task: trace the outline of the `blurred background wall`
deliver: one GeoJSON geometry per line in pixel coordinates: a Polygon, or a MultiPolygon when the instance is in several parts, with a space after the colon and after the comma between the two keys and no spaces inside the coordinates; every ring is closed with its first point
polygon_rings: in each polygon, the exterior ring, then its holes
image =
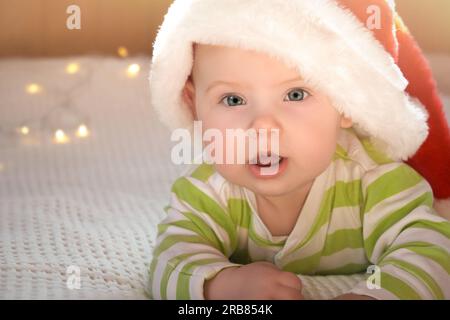
{"type": "MultiPolygon", "coordinates": [[[[131,55],[138,54],[151,54],[151,46],[157,30],[172,0],[0,0],[0,57],[11,56],[58,56],[84,54],[116,54],[118,46],[125,46],[131,55]],[[81,10],[81,30],[68,30],[65,25],[68,15],[66,12],[67,6],[77,4],[81,10]]],[[[424,51],[431,53],[450,53],[450,0],[396,0],[398,10],[424,51]]]]}

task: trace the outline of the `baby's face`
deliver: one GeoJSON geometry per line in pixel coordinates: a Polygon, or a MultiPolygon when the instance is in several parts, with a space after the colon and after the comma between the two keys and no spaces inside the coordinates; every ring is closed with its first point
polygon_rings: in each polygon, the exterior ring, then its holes
{"type": "Polygon", "coordinates": [[[296,70],[288,68],[285,64],[264,54],[229,47],[202,45],[196,45],[192,76],[193,80],[186,83],[183,98],[191,108],[197,120],[202,121],[203,130],[214,128],[219,129],[225,138],[225,129],[263,130],[279,129],[279,154],[282,158],[277,175],[259,175],[257,166],[249,164],[215,164],[216,170],[228,181],[245,187],[258,194],[269,196],[283,195],[292,192],[309,184],[326,169],[332,160],[336,147],[337,138],[340,128],[351,127],[351,120],[341,116],[326,97],[307,85],[296,70]]]}

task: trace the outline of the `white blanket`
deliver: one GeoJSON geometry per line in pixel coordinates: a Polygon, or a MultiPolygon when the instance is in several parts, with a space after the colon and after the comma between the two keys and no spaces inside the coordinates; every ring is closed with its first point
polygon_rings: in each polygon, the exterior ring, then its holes
{"type": "MultiPolygon", "coordinates": [[[[168,202],[171,183],[183,169],[171,164],[169,132],[160,125],[149,105],[147,80],[149,63],[148,57],[124,60],[100,57],[78,57],[57,59],[0,59],[0,204],[0,299],[147,299],[145,285],[157,223],[163,216],[163,208],[168,202]],[[86,139],[71,138],[71,143],[58,145],[51,142],[52,125],[63,122],[65,113],[56,110],[45,124],[38,122],[46,112],[59,105],[70,105],[78,110],[81,118],[85,116],[91,136],[86,139]],[[135,78],[127,78],[125,71],[128,65],[134,62],[141,64],[141,73],[135,78]],[[69,75],[64,72],[65,66],[72,61],[78,62],[81,68],[79,74],[69,75]],[[27,94],[23,88],[32,81],[42,86],[42,91],[34,95],[27,94]],[[29,135],[10,134],[10,129],[23,124],[31,129],[29,135]]],[[[310,299],[326,299],[339,295],[352,287],[363,275],[349,276],[303,277],[305,296],[310,299]]]]}

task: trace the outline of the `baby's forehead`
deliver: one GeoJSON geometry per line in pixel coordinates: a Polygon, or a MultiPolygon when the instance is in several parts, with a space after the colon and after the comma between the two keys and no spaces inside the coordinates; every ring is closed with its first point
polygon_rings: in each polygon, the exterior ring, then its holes
{"type": "Polygon", "coordinates": [[[265,52],[221,45],[210,45],[195,43],[193,46],[193,72],[203,72],[208,74],[219,73],[228,74],[234,71],[238,73],[247,73],[258,74],[262,76],[269,75],[275,79],[286,79],[298,78],[302,79],[301,72],[291,64],[265,52]]]}
{"type": "Polygon", "coordinates": [[[194,58],[198,57],[197,56],[217,54],[234,54],[239,55],[237,54],[248,56],[264,56],[268,58],[272,57],[267,53],[251,49],[248,49],[231,46],[223,45],[217,45],[197,43],[193,43],[193,50],[194,58]]]}

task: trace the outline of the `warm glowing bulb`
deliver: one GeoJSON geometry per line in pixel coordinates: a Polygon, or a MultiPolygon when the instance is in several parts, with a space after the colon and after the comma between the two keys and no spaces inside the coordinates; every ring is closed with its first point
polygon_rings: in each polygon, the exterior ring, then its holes
{"type": "Polygon", "coordinates": [[[56,143],[63,144],[69,142],[69,138],[68,137],[63,130],[60,129],[56,131],[54,136],[55,140],[56,143]]]}
{"type": "Polygon", "coordinates": [[[127,73],[129,77],[136,77],[140,70],[140,66],[137,64],[132,64],[128,66],[127,73]]]}
{"type": "Polygon", "coordinates": [[[25,135],[29,134],[30,130],[27,126],[23,126],[20,128],[20,132],[24,135],[25,135]]]}
{"type": "Polygon", "coordinates": [[[77,63],[71,63],[66,66],[66,72],[69,74],[74,74],[78,72],[80,68],[79,64],[77,63]]]}
{"type": "Polygon", "coordinates": [[[86,125],[83,124],[78,127],[76,135],[81,138],[84,138],[88,136],[89,135],[89,131],[86,125]]]}
{"type": "Polygon", "coordinates": [[[42,91],[42,87],[38,84],[34,83],[33,83],[26,85],[26,91],[30,94],[36,94],[42,91]]]}
{"type": "Polygon", "coordinates": [[[6,166],[2,163],[0,163],[0,172],[4,171],[5,167],[6,166]]]}
{"type": "Polygon", "coordinates": [[[122,46],[117,49],[117,51],[118,55],[123,58],[127,57],[128,55],[128,51],[126,47],[122,46]]]}

